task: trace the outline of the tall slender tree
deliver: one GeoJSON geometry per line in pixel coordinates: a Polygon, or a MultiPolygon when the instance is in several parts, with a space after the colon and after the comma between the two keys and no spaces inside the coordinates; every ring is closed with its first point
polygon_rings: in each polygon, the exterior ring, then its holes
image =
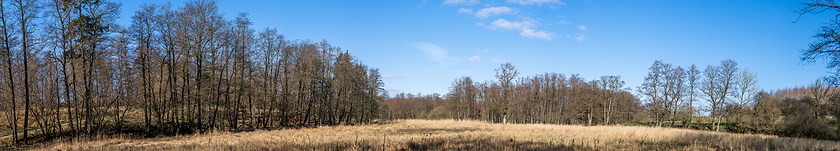
{"type": "Polygon", "coordinates": [[[502,123],[505,124],[507,123],[508,111],[510,102],[513,89],[515,85],[513,80],[519,73],[515,67],[511,63],[507,62],[508,63],[502,64],[499,68],[495,70],[496,74],[496,78],[499,80],[502,90],[501,105],[499,109],[502,115],[502,123]]]}
{"type": "Polygon", "coordinates": [[[687,123],[684,124],[685,127],[689,127],[692,121],[692,119],[695,113],[694,101],[696,100],[699,93],[698,91],[697,91],[700,86],[700,82],[702,79],[701,71],[696,67],[697,66],[693,64],[687,68],[686,71],[687,92],[688,102],[688,107],[687,111],[689,112],[688,117],[687,123]]]}
{"type": "Polygon", "coordinates": [[[9,94],[5,98],[9,99],[7,104],[12,107],[9,112],[12,114],[7,115],[7,119],[9,119],[12,127],[13,138],[15,141],[18,140],[17,127],[18,129],[17,118],[17,101],[16,99],[17,97],[15,85],[14,71],[15,63],[13,57],[12,47],[16,45],[15,41],[15,37],[16,37],[13,33],[15,30],[12,23],[8,21],[10,15],[7,14],[7,6],[9,5],[6,0],[0,0],[0,24],[2,24],[2,37],[0,37],[0,42],[2,42],[2,49],[6,62],[5,67],[6,65],[8,76],[8,90],[9,94]]]}
{"type": "Polygon", "coordinates": [[[30,85],[30,58],[32,58],[32,47],[36,44],[35,39],[30,36],[35,32],[34,28],[37,28],[33,21],[36,16],[38,9],[37,2],[33,0],[15,0],[13,4],[16,9],[15,14],[19,28],[18,28],[21,39],[21,43],[20,47],[23,58],[24,86],[24,108],[23,143],[27,143],[28,132],[27,127],[28,128],[30,112],[31,96],[32,95],[30,85]]]}

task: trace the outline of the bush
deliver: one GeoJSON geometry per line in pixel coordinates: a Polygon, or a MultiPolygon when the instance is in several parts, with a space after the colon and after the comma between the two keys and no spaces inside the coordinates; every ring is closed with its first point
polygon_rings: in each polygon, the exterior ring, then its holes
{"type": "Polygon", "coordinates": [[[807,97],[800,99],[785,99],[782,103],[782,112],[784,116],[781,123],[778,127],[777,134],[782,136],[797,137],[836,140],[838,139],[838,132],[824,121],[815,116],[814,112],[811,105],[807,102],[813,102],[808,98],[807,97]]]}
{"type": "Polygon", "coordinates": [[[782,113],[780,109],[780,101],[766,93],[761,92],[756,95],[755,104],[751,107],[744,108],[731,117],[734,120],[732,125],[728,128],[730,131],[742,133],[759,133],[772,134],[776,128],[777,122],[782,117],[782,113]]]}

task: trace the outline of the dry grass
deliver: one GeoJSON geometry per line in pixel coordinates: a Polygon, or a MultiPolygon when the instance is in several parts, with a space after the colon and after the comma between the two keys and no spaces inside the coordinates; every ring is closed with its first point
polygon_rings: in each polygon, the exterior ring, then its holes
{"type": "Polygon", "coordinates": [[[426,120],[403,120],[380,125],[322,127],[306,129],[289,129],[266,131],[259,130],[251,132],[232,133],[222,132],[196,135],[146,139],[138,139],[114,138],[92,141],[59,142],[39,148],[39,150],[840,150],[840,143],[833,141],[778,137],[767,135],[734,134],[678,129],[643,127],[601,126],[584,126],[525,124],[492,124],[476,121],[426,120]]]}

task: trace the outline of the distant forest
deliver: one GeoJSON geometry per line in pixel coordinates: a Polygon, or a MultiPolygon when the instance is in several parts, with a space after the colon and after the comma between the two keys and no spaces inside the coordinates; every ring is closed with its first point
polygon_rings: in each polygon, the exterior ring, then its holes
{"type": "Polygon", "coordinates": [[[324,41],[288,40],[274,29],[254,30],[246,12],[231,20],[223,18],[215,1],[201,0],[187,2],[182,7],[174,8],[168,4],[145,4],[134,14],[130,26],[114,23],[120,13],[120,4],[102,0],[0,0],[0,53],[2,57],[0,86],[3,135],[13,135],[16,144],[25,144],[33,139],[46,139],[63,136],[114,134],[129,132],[142,133],[148,136],[187,133],[217,129],[221,130],[367,123],[378,117],[378,102],[382,102],[382,83],[379,71],[363,64],[345,51],[324,41]]]}
{"type": "Polygon", "coordinates": [[[735,61],[725,60],[716,66],[710,65],[701,71],[695,64],[685,68],[656,60],[650,68],[643,84],[635,88],[626,87],[619,76],[601,76],[600,79],[586,80],[576,74],[567,75],[554,73],[549,73],[520,77],[514,66],[509,63],[501,65],[496,71],[497,81],[474,81],[469,77],[462,77],[454,80],[448,94],[442,96],[438,94],[421,94],[399,93],[383,102],[381,116],[385,119],[467,119],[501,123],[599,125],[611,125],[615,124],[675,127],[742,133],[756,133],[773,134],[783,136],[838,140],[838,129],[840,122],[834,117],[840,117],[840,94],[836,86],[820,78],[809,86],[770,91],[758,90],[758,75],[747,68],[740,69],[735,61]]]}

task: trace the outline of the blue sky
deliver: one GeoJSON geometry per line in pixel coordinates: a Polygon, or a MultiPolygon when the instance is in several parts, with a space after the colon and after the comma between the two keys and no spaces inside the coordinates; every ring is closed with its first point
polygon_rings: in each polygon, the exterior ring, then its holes
{"type": "MultiPolygon", "coordinates": [[[[806,85],[827,74],[824,62],[804,66],[799,60],[799,50],[804,49],[815,39],[811,37],[822,23],[831,20],[834,14],[805,15],[795,22],[799,16],[790,10],[799,7],[799,1],[776,1],[756,0],[734,1],[697,1],[679,0],[622,1],[498,0],[398,0],[376,1],[329,1],[311,0],[279,1],[272,0],[256,1],[218,0],[219,8],[229,20],[241,12],[249,13],[255,29],[275,28],[289,39],[325,40],[350,52],[371,67],[379,68],[384,77],[385,87],[392,95],[400,92],[429,94],[433,93],[446,94],[454,79],[468,75],[477,81],[495,80],[494,70],[504,62],[511,62],[524,77],[549,72],[580,75],[588,80],[595,79],[603,75],[620,75],[628,87],[635,88],[641,84],[648,68],[656,59],[685,68],[693,63],[704,69],[708,65],[718,65],[721,60],[732,59],[742,67],[757,71],[761,88],[769,90],[806,85]]],[[[142,3],[161,4],[168,0],[150,0],[146,1],[117,1],[123,4],[120,24],[128,25],[131,17],[142,3]]],[[[173,6],[182,6],[185,0],[171,0],[173,6]]]]}

